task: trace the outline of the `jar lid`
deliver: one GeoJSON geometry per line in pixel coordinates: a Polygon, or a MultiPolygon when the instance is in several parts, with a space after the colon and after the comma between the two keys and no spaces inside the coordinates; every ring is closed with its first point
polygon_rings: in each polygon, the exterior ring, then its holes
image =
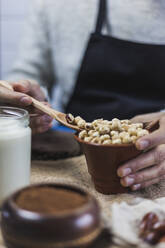
{"type": "Polygon", "coordinates": [[[4,203],[2,207],[2,219],[1,223],[3,236],[5,243],[12,247],[30,248],[28,247],[39,248],[37,247],[44,248],[66,248],[73,247],[78,248],[86,246],[94,241],[101,232],[101,225],[100,210],[96,199],[85,191],[74,186],[61,184],[40,184],[38,185],[33,185],[20,190],[8,198],[4,203]]]}
{"type": "Polygon", "coordinates": [[[15,199],[15,203],[19,208],[33,212],[50,215],[48,214],[60,214],[69,212],[74,211],[78,208],[79,208],[85,205],[89,200],[89,198],[85,193],[68,188],[61,185],[61,187],[53,187],[49,185],[41,185],[40,187],[36,187],[28,188],[20,192],[15,199]]]}

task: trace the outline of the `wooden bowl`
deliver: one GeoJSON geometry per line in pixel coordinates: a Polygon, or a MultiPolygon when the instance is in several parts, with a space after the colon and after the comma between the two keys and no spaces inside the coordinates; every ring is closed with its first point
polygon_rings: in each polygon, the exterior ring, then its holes
{"type": "Polygon", "coordinates": [[[131,144],[112,145],[112,144],[108,145],[104,145],[86,142],[85,142],[76,136],[75,137],[75,138],[81,145],[85,155],[87,163],[88,169],[88,171],[90,174],[96,190],[101,193],[104,194],[110,194],[125,193],[129,192],[129,189],[124,187],[120,184],[120,179],[117,175],[117,170],[121,164],[125,162],[130,159],[134,158],[142,152],[136,149],[135,145],[131,144]]]}
{"type": "Polygon", "coordinates": [[[33,185],[20,190],[15,193],[5,201],[2,207],[2,233],[5,243],[8,248],[54,248],[87,247],[97,238],[101,231],[100,211],[96,200],[86,192],[76,187],[58,184],[41,184],[37,185],[33,185]]]}
{"type": "MultiPolygon", "coordinates": [[[[123,187],[120,183],[120,179],[117,175],[117,170],[121,164],[129,160],[134,158],[139,155],[142,151],[137,150],[136,146],[132,143],[133,144],[129,144],[113,145],[114,144],[105,145],[87,142],[85,142],[76,135],[75,134],[75,138],[81,146],[86,158],[88,169],[88,171],[90,174],[96,190],[103,194],[109,194],[126,193],[130,191],[129,188],[123,187]]],[[[157,120],[152,122],[144,123],[145,128],[151,133],[159,127],[159,123],[157,120]]]]}

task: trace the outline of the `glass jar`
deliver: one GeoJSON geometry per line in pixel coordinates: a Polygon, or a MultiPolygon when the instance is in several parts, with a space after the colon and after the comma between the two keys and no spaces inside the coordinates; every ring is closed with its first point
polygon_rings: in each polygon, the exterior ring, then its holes
{"type": "Polygon", "coordinates": [[[22,109],[11,107],[0,107],[0,204],[8,195],[12,193],[16,190],[29,184],[30,183],[31,151],[31,130],[29,126],[29,115],[27,111],[22,109]]]}

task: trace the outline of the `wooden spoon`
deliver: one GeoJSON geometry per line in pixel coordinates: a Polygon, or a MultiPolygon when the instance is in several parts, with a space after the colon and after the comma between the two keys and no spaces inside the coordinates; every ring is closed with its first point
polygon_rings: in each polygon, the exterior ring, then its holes
{"type": "MultiPolygon", "coordinates": [[[[32,103],[34,107],[47,114],[58,121],[59,122],[63,125],[68,127],[69,128],[73,129],[77,131],[81,131],[81,129],[76,125],[75,125],[68,123],[66,117],[67,115],[61,112],[55,110],[50,107],[45,105],[41,102],[37,100],[32,97],[28,96],[29,97],[32,99],[32,103]]],[[[8,82],[4,81],[0,81],[0,86],[2,86],[9,90],[14,91],[12,87],[8,82]]]]}
{"type": "MultiPolygon", "coordinates": [[[[66,117],[67,115],[61,112],[57,111],[53,109],[48,106],[45,105],[41,102],[37,100],[32,97],[31,96],[32,102],[34,107],[47,114],[58,121],[58,122],[67,127],[73,129],[77,131],[81,131],[83,129],[81,129],[76,125],[75,125],[68,123],[66,117]]],[[[144,128],[151,132],[157,130],[159,126],[159,120],[155,120],[150,122],[145,122],[144,124],[144,128]]],[[[10,90],[14,91],[12,87],[8,82],[4,81],[0,81],[0,86],[2,86],[10,90]]],[[[28,97],[30,97],[29,95],[28,97]]]]}

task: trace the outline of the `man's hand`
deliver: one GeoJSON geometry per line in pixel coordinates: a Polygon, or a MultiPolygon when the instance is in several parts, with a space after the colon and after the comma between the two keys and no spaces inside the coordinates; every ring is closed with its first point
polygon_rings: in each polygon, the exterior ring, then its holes
{"type": "Polygon", "coordinates": [[[0,86],[0,104],[5,104],[20,107],[25,108],[30,111],[29,112],[31,117],[30,120],[30,125],[32,129],[33,133],[41,133],[47,131],[52,125],[52,118],[49,116],[37,110],[30,105],[32,105],[32,101],[30,97],[28,96],[31,96],[40,101],[44,102],[46,103],[44,104],[49,104],[45,102],[45,96],[44,93],[38,84],[32,81],[24,80],[22,80],[18,82],[13,82],[9,84],[13,87],[14,92],[5,88],[2,86],[0,86]]]}
{"type": "Polygon", "coordinates": [[[137,190],[151,185],[160,182],[160,180],[165,179],[165,113],[161,112],[149,114],[144,115],[140,115],[132,119],[133,122],[146,122],[159,119],[159,129],[158,129],[150,134],[138,139],[136,142],[136,146],[138,150],[145,151],[136,158],[131,160],[120,166],[117,172],[118,175],[121,179],[121,184],[125,187],[131,187],[132,190],[137,190]]]}

